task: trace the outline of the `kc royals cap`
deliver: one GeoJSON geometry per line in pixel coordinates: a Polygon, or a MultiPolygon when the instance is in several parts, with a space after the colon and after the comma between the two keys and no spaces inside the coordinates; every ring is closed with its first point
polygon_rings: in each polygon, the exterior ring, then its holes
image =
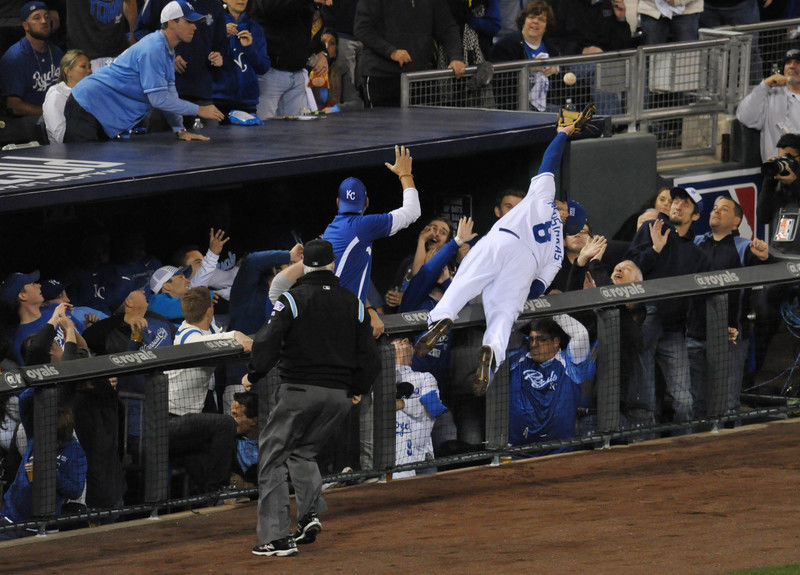
{"type": "Polygon", "coordinates": [[[52,300],[60,297],[61,293],[66,289],[63,283],[55,279],[50,279],[42,282],[41,287],[42,295],[45,301],[52,300]]]}
{"type": "Polygon", "coordinates": [[[188,278],[191,274],[192,266],[185,266],[181,268],[173,266],[163,266],[154,272],[150,279],[149,285],[151,290],[154,294],[158,294],[161,290],[164,284],[173,277],[181,274],[188,278]]]}
{"type": "Polygon", "coordinates": [[[671,197],[672,199],[679,198],[685,198],[690,200],[696,207],[698,213],[702,212],[703,208],[703,202],[701,194],[694,188],[690,187],[673,187],[670,191],[671,197]]]}
{"type": "Polygon", "coordinates": [[[365,208],[367,194],[365,185],[357,178],[351,177],[342,181],[338,189],[339,209],[339,213],[361,213],[365,208]]]}
{"type": "Polygon", "coordinates": [[[47,5],[40,0],[36,0],[25,3],[22,7],[20,13],[20,21],[25,22],[30,15],[39,10],[48,10],[47,5]]]}
{"type": "Polygon", "coordinates": [[[325,240],[319,239],[315,239],[308,242],[304,245],[303,256],[303,262],[305,266],[314,267],[324,267],[335,261],[335,257],[333,248],[331,243],[325,240]]]}
{"type": "Polygon", "coordinates": [[[27,274],[17,272],[9,274],[5,280],[0,286],[0,300],[6,303],[13,305],[17,300],[17,296],[23,289],[25,285],[38,282],[40,275],[38,270],[27,274]]]}
{"type": "Polygon", "coordinates": [[[587,222],[587,216],[585,210],[579,202],[572,200],[567,201],[568,213],[564,226],[564,231],[565,235],[575,235],[579,233],[587,222]]]}
{"type": "Polygon", "coordinates": [[[184,0],[172,0],[164,6],[161,12],[160,19],[162,24],[175,19],[183,18],[191,22],[195,22],[205,18],[206,17],[194,11],[194,7],[189,3],[184,0]]]}

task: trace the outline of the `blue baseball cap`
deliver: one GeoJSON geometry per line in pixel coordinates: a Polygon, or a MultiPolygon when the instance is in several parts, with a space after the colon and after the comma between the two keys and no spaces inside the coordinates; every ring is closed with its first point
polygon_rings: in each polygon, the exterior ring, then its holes
{"type": "Polygon", "coordinates": [[[367,194],[365,185],[357,178],[351,177],[342,181],[338,189],[339,209],[339,213],[360,213],[365,209],[367,194]]]}
{"type": "Polygon", "coordinates": [[[585,225],[587,221],[587,216],[584,208],[579,202],[572,200],[567,201],[568,213],[564,226],[564,231],[565,235],[575,235],[579,233],[585,225]]]}
{"type": "Polygon", "coordinates": [[[60,297],[61,293],[65,291],[66,287],[63,283],[55,279],[50,279],[42,282],[41,287],[42,295],[45,301],[53,300],[60,297]]]}
{"type": "Polygon", "coordinates": [[[685,198],[690,200],[696,207],[697,212],[700,213],[703,211],[703,202],[701,194],[693,187],[673,187],[670,191],[671,197],[672,199],[679,198],[685,198]]]}
{"type": "Polygon", "coordinates": [[[20,21],[25,22],[30,15],[39,10],[49,10],[46,4],[40,0],[36,0],[25,3],[22,7],[20,13],[20,21]]]}
{"type": "Polygon", "coordinates": [[[194,11],[194,7],[189,3],[184,0],[172,0],[163,7],[160,16],[160,21],[162,24],[172,20],[183,18],[190,22],[195,22],[203,19],[206,17],[194,11]]]}
{"type": "Polygon", "coordinates": [[[0,300],[6,303],[13,305],[17,300],[19,293],[23,290],[24,286],[38,281],[40,276],[39,270],[26,274],[18,272],[10,273],[0,287],[0,300]]]}

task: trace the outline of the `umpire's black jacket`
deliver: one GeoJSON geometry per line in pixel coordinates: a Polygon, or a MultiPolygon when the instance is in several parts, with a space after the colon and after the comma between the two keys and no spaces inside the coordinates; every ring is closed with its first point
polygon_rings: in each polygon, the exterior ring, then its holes
{"type": "Polygon", "coordinates": [[[282,294],[276,302],[269,322],[262,327],[254,338],[248,378],[252,383],[266,374],[277,362],[282,381],[345,389],[355,394],[368,393],[380,369],[378,349],[372,334],[369,317],[359,299],[348,290],[339,285],[339,278],[329,271],[314,271],[300,278],[291,290],[282,294]]]}

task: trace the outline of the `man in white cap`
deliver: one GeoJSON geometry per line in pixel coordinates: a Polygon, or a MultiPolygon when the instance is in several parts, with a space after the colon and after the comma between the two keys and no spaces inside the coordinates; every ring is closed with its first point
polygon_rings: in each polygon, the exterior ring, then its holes
{"type": "Polygon", "coordinates": [[[91,81],[81,85],[79,90],[73,90],[65,106],[66,130],[64,142],[95,141],[127,136],[153,108],[161,109],[173,131],[180,140],[209,140],[204,136],[190,132],[183,127],[183,116],[198,116],[205,119],[222,120],[224,115],[213,105],[199,106],[179,98],[175,87],[174,48],[181,42],[190,42],[196,29],[195,23],[205,17],[193,11],[191,4],[182,0],[172,0],[161,11],[161,30],[147,35],[117,58],[112,64],[101,69],[90,77],[91,81]]]}
{"type": "Polygon", "coordinates": [[[181,299],[189,290],[189,277],[191,273],[191,265],[180,268],[173,266],[163,266],[154,272],[148,285],[154,295],[149,299],[148,310],[158,314],[179,324],[184,317],[181,305],[181,299]]]}

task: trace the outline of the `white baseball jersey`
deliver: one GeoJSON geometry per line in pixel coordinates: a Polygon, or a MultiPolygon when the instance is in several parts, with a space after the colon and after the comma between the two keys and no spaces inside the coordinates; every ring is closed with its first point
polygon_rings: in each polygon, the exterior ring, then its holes
{"type": "Polygon", "coordinates": [[[538,272],[535,276],[548,286],[560,268],[563,257],[563,226],[557,209],[554,203],[555,191],[554,175],[548,171],[532,178],[525,198],[495,223],[489,233],[511,233],[524,242],[532,253],[537,263],[538,272]]]}
{"type": "MultiPolygon", "coordinates": [[[[396,411],[396,465],[424,461],[429,452],[433,457],[433,447],[431,435],[435,420],[421,401],[422,397],[430,393],[435,393],[437,397],[439,392],[436,380],[430,373],[413,371],[409,365],[397,365],[396,370],[397,382],[408,382],[414,386],[414,392],[410,397],[404,400],[405,405],[403,409],[396,411]]],[[[393,474],[393,478],[398,478],[414,476],[416,472],[412,470],[393,474]]]]}

